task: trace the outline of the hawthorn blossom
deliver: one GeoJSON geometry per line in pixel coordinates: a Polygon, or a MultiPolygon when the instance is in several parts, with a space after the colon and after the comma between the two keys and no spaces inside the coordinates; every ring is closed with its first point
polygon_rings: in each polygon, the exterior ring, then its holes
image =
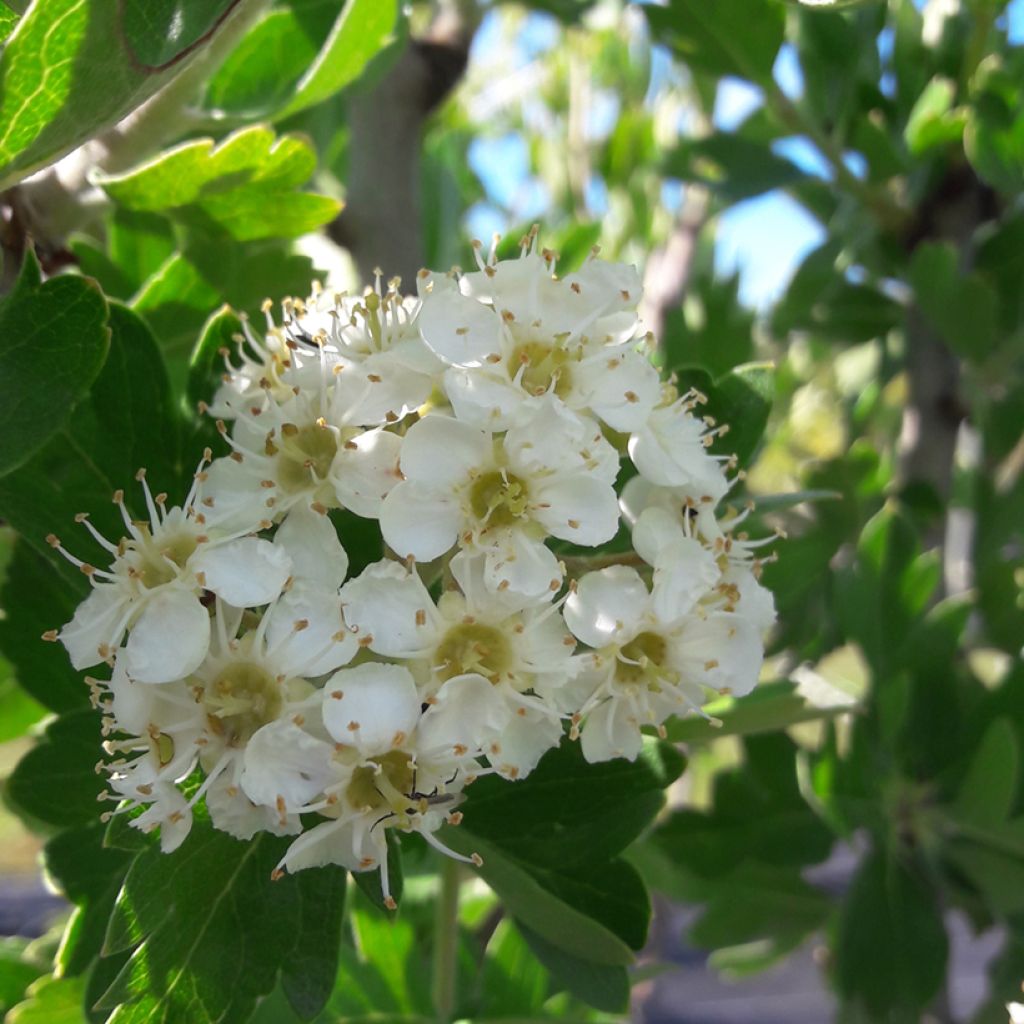
{"type": "Polygon", "coordinates": [[[618,456],[600,433],[547,397],[533,401],[504,435],[497,435],[452,418],[434,414],[411,426],[402,443],[400,467],[405,480],[388,493],[380,509],[381,532],[395,553],[425,561],[447,553],[456,543],[468,553],[484,555],[484,580],[490,590],[508,590],[539,600],[559,588],[563,573],[556,556],[543,544],[547,535],[591,547],[611,539],[618,527],[618,508],[613,483],[618,467],[618,456]]]}
{"type": "Polygon", "coordinates": [[[634,760],[641,748],[641,726],[660,726],[668,716],[701,708],[705,688],[742,696],[755,686],[763,655],[760,635],[754,624],[740,614],[704,608],[688,594],[674,610],[654,598],[636,570],[619,564],[584,575],[565,604],[565,620],[571,632],[593,650],[583,656],[584,666],[576,680],[575,689],[588,694],[578,713],[583,718],[582,749],[588,761],[604,761],[618,756],[634,760]]]}
{"type": "Polygon", "coordinates": [[[260,538],[216,530],[196,509],[197,478],[182,507],[167,508],[165,494],[152,495],[143,470],[139,474],[149,515],[148,520],[133,520],[125,507],[122,490],[113,495],[128,534],[115,545],[101,535],[83,514],[76,518],[113,559],[109,569],[99,569],[71,555],[56,536],[50,535],[47,541],[87,576],[94,589],[67,625],[47,637],[62,641],[76,669],[85,669],[118,656],[123,668],[137,681],[157,684],[186,676],[202,662],[210,645],[210,618],[201,596],[208,590],[236,607],[255,607],[275,600],[291,574],[293,561],[285,547],[260,538]],[[126,646],[119,652],[125,633],[129,633],[126,646]]]}
{"type": "Polygon", "coordinates": [[[412,674],[401,666],[369,663],[336,672],[322,689],[322,722],[327,738],[320,738],[285,720],[271,723],[255,734],[248,748],[242,785],[254,802],[279,806],[283,813],[318,813],[327,819],[301,834],[289,847],[276,870],[293,872],[312,866],[335,863],[354,871],[380,870],[384,900],[393,906],[388,879],[386,830],[392,828],[421,834],[426,841],[448,855],[465,860],[443,846],[433,834],[445,821],[457,823],[460,817],[455,810],[463,785],[479,771],[468,753],[469,729],[464,730],[462,750],[424,748],[418,733],[431,712],[424,713],[412,674]]]}
{"type": "Polygon", "coordinates": [[[659,395],[658,374],[638,348],[636,307],[641,295],[640,279],[635,267],[590,258],[580,270],[561,279],[554,275],[554,253],[533,251],[534,234],[524,239],[522,254],[518,260],[496,261],[493,252],[486,262],[478,256],[480,271],[447,278],[430,274],[420,275],[420,291],[424,301],[419,322],[426,345],[449,367],[444,378],[445,391],[459,419],[490,430],[508,429],[517,411],[529,398],[550,394],[581,415],[594,416],[616,430],[628,432],[642,426],[659,395]]]}
{"type": "Polygon", "coordinates": [[[513,778],[528,775],[545,752],[562,739],[562,716],[552,696],[576,674],[575,641],[565,628],[557,605],[537,606],[508,593],[491,593],[483,582],[483,558],[458,555],[451,566],[462,590],[447,590],[435,604],[416,572],[390,560],[375,563],[341,589],[347,620],[362,645],[382,656],[403,659],[418,682],[420,693],[434,708],[426,726],[434,744],[455,746],[467,723],[472,721],[473,754],[486,758],[501,775],[513,778]]]}

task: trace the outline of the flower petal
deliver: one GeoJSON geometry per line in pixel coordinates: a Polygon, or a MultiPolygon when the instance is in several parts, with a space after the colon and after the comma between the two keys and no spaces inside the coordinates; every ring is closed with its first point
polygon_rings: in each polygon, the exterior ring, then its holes
{"type": "Polygon", "coordinates": [[[291,721],[281,720],[265,725],[254,733],[245,748],[243,769],[240,780],[241,787],[253,803],[274,807],[280,797],[288,812],[295,812],[318,796],[335,776],[332,760],[333,746],[310,735],[291,721]]]}
{"type": "Polygon", "coordinates": [[[60,631],[59,638],[67,651],[73,667],[77,670],[87,669],[102,662],[119,646],[125,630],[123,620],[132,597],[118,585],[98,584],[77,608],[72,619],[60,631]]]}
{"type": "Polygon", "coordinates": [[[424,340],[430,349],[445,362],[454,366],[473,367],[482,365],[489,355],[501,353],[501,319],[494,309],[453,289],[432,292],[424,297],[419,320],[420,329],[424,340]]]}
{"type": "Polygon", "coordinates": [[[564,569],[554,554],[541,540],[530,536],[524,530],[506,529],[491,536],[486,544],[482,542],[478,548],[484,552],[484,581],[488,588],[499,593],[507,591],[520,595],[530,603],[545,602],[560,588],[564,569]]]}
{"type": "Polygon", "coordinates": [[[636,570],[625,566],[618,565],[587,573],[579,579],[576,590],[569,595],[563,610],[566,623],[575,636],[590,647],[598,649],[612,642],[623,642],[635,635],[648,604],[648,590],[636,570]]]}
{"type": "Polygon", "coordinates": [[[454,754],[461,756],[485,751],[492,740],[508,723],[511,713],[503,696],[488,680],[477,674],[464,674],[447,680],[435,696],[435,701],[422,716],[417,732],[418,745],[428,757],[454,754]]]}
{"type": "Polygon", "coordinates": [[[291,509],[274,536],[274,544],[284,549],[291,558],[293,575],[336,591],[347,575],[349,562],[347,554],[330,519],[324,513],[315,511],[305,502],[296,505],[291,509]]]}
{"type": "Polygon", "coordinates": [[[581,736],[581,746],[584,757],[591,764],[618,758],[634,761],[642,748],[642,736],[639,725],[633,716],[626,701],[612,698],[602,703],[588,715],[581,736]]]}
{"type": "Polygon", "coordinates": [[[236,607],[256,607],[273,601],[280,593],[292,571],[292,561],[286,549],[261,538],[244,537],[224,544],[209,544],[199,547],[188,563],[188,568],[194,572],[201,585],[217,594],[223,600],[236,607]]]}
{"type": "Polygon", "coordinates": [[[266,639],[275,674],[308,678],[319,676],[339,668],[352,660],[358,649],[357,639],[346,626],[343,618],[341,598],[333,589],[329,590],[312,583],[298,582],[276,602],[268,612],[269,620],[266,631],[266,639]]]}
{"type": "Polygon", "coordinates": [[[398,461],[402,442],[398,436],[384,429],[374,429],[362,433],[342,446],[333,462],[330,473],[330,479],[338,499],[346,508],[363,517],[374,518],[379,515],[382,500],[400,480],[398,461]]]}
{"type": "Polygon", "coordinates": [[[407,480],[428,485],[436,491],[447,491],[460,486],[467,482],[472,471],[490,462],[493,458],[490,436],[478,428],[443,415],[429,415],[412,426],[402,442],[401,465],[402,472],[407,480]]]}
{"type": "Polygon", "coordinates": [[[165,683],[188,676],[201,664],[209,648],[210,636],[210,614],[191,590],[171,584],[160,588],[146,602],[141,615],[131,630],[126,647],[118,657],[123,659],[128,674],[137,681],[149,683],[165,683]]]}
{"type": "Polygon", "coordinates": [[[593,476],[578,472],[552,477],[539,482],[531,492],[534,518],[556,537],[586,546],[596,546],[613,538],[618,530],[619,510],[617,497],[611,485],[593,476]]]}
{"type": "Polygon", "coordinates": [[[421,704],[412,675],[403,667],[389,664],[367,663],[354,668],[342,669],[328,680],[323,690],[323,715],[325,727],[338,743],[354,746],[366,757],[384,753],[402,744],[413,732],[420,717],[421,704]]]}
{"type": "Polygon", "coordinates": [[[394,552],[404,558],[411,556],[422,561],[428,561],[445,553],[456,543],[462,518],[454,497],[440,496],[424,485],[406,482],[400,484],[387,496],[380,510],[380,528],[385,541],[394,552]]]}
{"type": "Polygon", "coordinates": [[[360,576],[344,585],[341,593],[347,626],[357,631],[358,638],[376,652],[387,657],[407,657],[423,648],[435,634],[437,614],[433,601],[419,577],[397,562],[384,560],[367,567],[360,576]]]}

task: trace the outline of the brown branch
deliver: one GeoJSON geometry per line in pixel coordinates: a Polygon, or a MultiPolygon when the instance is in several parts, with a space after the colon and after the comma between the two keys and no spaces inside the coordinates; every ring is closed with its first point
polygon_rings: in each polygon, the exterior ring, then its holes
{"type": "Polygon", "coordinates": [[[415,276],[424,260],[420,207],[421,136],[426,119],[462,78],[479,15],[473,4],[444,5],[423,37],[411,40],[397,62],[373,87],[353,96],[348,105],[350,136],[346,208],[329,229],[330,237],[351,252],[363,281],[370,281],[378,267],[387,278],[401,277],[404,291],[415,290],[415,276]]]}

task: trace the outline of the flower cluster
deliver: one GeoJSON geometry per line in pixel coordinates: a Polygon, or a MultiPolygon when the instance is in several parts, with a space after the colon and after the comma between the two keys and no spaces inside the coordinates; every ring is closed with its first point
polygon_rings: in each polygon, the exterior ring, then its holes
{"type": "Polygon", "coordinates": [[[771,596],[760,584],[755,544],[735,531],[744,516],[718,510],[730,486],[731,460],[708,450],[723,429],[700,415],[701,397],[660,381],[636,312],[641,290],[636,269],[591,257],[578,272],[556,277],[554,253],[538,250],[531,234],[517,259],[502,261],[477,249],[478,271],[420,275],[416,299],[380,283],[360,297],[315,292],[307,301],[285,300],[281,325],[270,317],[262,337],[248,326],[208,407],[231,453],[215,459],[207,450],[183,504],[172,507],[139,476],[148,518],[133,519],[116,493],[126,533],[115,545],[78,517],[111,559],[106,570],[81,562],[53,537],[50,542],[87,574],[93,592],[58,634],[77,669],[109,665],[109,679],[89,681],[104,716],[110,794],[143,830],[158,828],[165,851],[183,842],[201,798],[214,826],[244,840],[261,831],[296,836],[278,866],[280,872],[333,862],[355,871],[379,868],[387,899],[387,830],[413,831],[454,857],[434,834],[446,822],[456,826],[464,787],[484,773],[522,780],[551,747],[578,740],[589,762],[638,756],[642,729],[700,708],[709,692],[745,694],[759,677],[764,633],[775,618],[771,596]],[[386,556],[352,578],[336,509],[378,522],[386,556]]]}

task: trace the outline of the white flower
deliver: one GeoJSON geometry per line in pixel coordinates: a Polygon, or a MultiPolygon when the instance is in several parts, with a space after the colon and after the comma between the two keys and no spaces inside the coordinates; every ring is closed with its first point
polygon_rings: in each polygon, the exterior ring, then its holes
{"type": "Polygon", "coordinates": [[[481,271],[462,275],[455,281],[428,274],[419,281],[423,302],[420,324],[426,344],[450,367],[445,376],[445,389],[458,418],[492,430],[508,429],[519,406],[530,397],[551,394],[580,414],[596,416],[618,431],[636,430],[644,421],[659,396],[658,375],[647,358],[636,349],[636,308],[642,290],[636,268],[590,258],[580,270],[561,279],[553,276],[554,254],[531,252],[534,237],[530,235],[518,260],[480,262],[481,271]]]}
{"type": "Polygon", "coordinates": [[[128,645],[116,655],[133,679],[157,684],[186,676],[204,660],[210,643],[210,618],[201,600],[204,591],[210,591],[236,607],[251,607],[269,603],[280,593],[292,570],[292,559],[285,549],[262,539],[223,532],[209,526],[195,508],[195,484],[183,507],[166,508],[163,495],[152,496],[144,476],[140,474],[149,513],[148,521],[133,520],[125,509],[122,491],[115,494],[128,534],[116,547],[99,534],[84,515],[77,517],[114,559],[108,570],[101,570],[70,555],[52,534],[47,540],[90,578],[94,590],[57,635],[66,648],[75,668],[84,669],[113,658],[128,631],[128,645]]]}
{"type": "Polygon", "coordinates": [[[485,757],[503,776],[520,778],[533,769],[542,754],[560,741],[562,733],[557,694],[575,674],[580,664],[572,655],[576,643],[565,629],[557,607],[530,605],[523,599],[515,601],[508,592],[490,593],[483,581],[483,558],[460,555],[451,564],[463,592],[444,592],[436,606],[416,573],[395,562],[383,561],[370,566],[341,590],[347,619],[363,645],[384,656],[402,658],[419,681],[421,695],[433,705],[419,733],[429,747],[455,747],[471,722],[472,754],[485,757]],[[533,733],[525,736],[520,723],[530,722],[533,733]]]}
{"type": "Polygon", "coordinates": [[[723,467],[730,459],[711,455],[707,449],[720,431],[711,430],[706,422],[692,413],[703,399],[691,392],[653,410],[644,424],[632,433],[628,447],[630,457],[643,477],[655,485],[677,489],[696,500],[717,503],[730,488],[723,467]]]}
{"type": "Polygon", "coordinates": [[[259,803],[272,799],[287,811],[307,813],[317,811],[328,819],[302,834],[289,848],[276,870],[295,871],[332,862],[354,871],[380,869],[384,898],[392,906],[387,871],[387,828],[419,832],[429,844],[460,860],[431,834],[447,820],[457,824],[459,816],[453,812],[461,790],[474,766],[472,758],[447,751],[436,753],[419,745],[418,728],[422,720],[420,698],[411,674],[401,666],[369,663],[335,673],[323,689],[322,720],[328,738],[300,737],[293,723],[281,721],[269,725],[253,738],[242,786],[259,803]]]}
{"type": "Polygon", "coordinates": [[[305,507],[321,512],[344,506],[364,518],[377,516],[383,496],[398,482],[399,436],[380,428],[367,429],[348,425],[344,411],[333,415],[320,395],[302,393],[281,404],[269,402],[262,408],[258,427],[249,419],[237,421],[233,435],[228,437],[225,424],[218,425],[234,450],[232,455],[216,460],[204,478],[202,505],[208,522],[241,529],[266,520],[280,521],[294,509],[305,507]]]}
{"type": "Polygon", "coordinates": [[[700,708],[705,687],[742,696],[756,684],[763,653],[758,630],[742,615],[694,607],[690,612],[665,621],[637,571],[627,567],[614,566],[584,575],[565,605],[566,625],[594,652],[583,656],[585,667],[576,681],[591,692],[578,713],[585,718],[582,739],[583,755],[592,762],[618,757],[635,758],[641,749],[641,725],[660,726],[668,716],[700,708]]]}
{"type": "Polygon", "coordinates": [[[445,553],[457,543],[468,552],[485,555],[484,579],[491,590],[506,589],[540,600],[560,586],[562,571],[553,553],[543,543],[547,535],[591,547],[611,539],[618,527],[618,508],[612,483],[619,461],[608,443],[579,419],[545,398],[535,401],[503,438],[446,416],[430,415],[410,428],[402,444],[401,467],[405,480],[390,492],[381,507],[380,520],[384,539],[397,554],[428,561],[445,553]]]}

